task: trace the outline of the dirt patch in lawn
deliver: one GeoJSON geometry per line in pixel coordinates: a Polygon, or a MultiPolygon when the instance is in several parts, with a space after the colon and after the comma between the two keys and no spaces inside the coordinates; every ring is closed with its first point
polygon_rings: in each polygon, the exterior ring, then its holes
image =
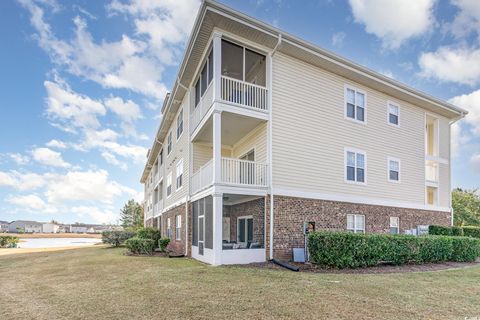
{"type": "MultiPolygon", "coordinates": [[[[314,264],[304,263],[306,264],[289,262],[289,264],[298,267],[300,272],[320,273],[327,274],[374,274],[397,273],[425,272],[434,271],[440,271],[444,270],[465,268],[469,267],[480,266],[480,262],[475,262],[471,263],[465,262],[456,262],[432,263],[417,265],[413,264],[396,266],[394,265],[381,265],[372,267],[351,269],[335,269],[322,267],[314,264]]],[[[269,269],[288,270],[271,262],[265,262],[263,263],[254,263],[246,265],[235,265],[248,268],[264,268],[269,269]]]]}

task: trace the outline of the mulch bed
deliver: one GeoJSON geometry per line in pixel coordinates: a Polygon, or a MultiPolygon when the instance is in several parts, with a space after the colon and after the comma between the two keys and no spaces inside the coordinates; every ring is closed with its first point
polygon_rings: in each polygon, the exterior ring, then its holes
{"type": "MultiPolygon", "coordinates": [[[[467,267],[480,266],[480,262],[467,263],[453,262],[437,263],[433,263],[418,265],[413,264],[396,266],[392,265],[381,265],[373,267],[350,269],[337,269],[327,268],[308,263],[297,263],[289,262],[289,264],[299,267],[299,272],[319,273],[330,274],[372,274],[395,273],[423,272],[465,268],[467,267]]],[[[263,263],[255,263],[244,265],[234,265],[238,267],[255,268],[274,269],[290,271],[271,262],[265,262],[263,263]]]]}

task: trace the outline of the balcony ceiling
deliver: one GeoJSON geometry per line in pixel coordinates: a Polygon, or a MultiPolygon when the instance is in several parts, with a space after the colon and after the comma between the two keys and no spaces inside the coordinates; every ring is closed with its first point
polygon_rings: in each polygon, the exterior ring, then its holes
{"type": "MultiPolygon", "coordinates": [[[[223,112],[221,125],[222,145],[233,146],[261,123],[264,121],[264,120],[231,113],[227,112],[223,112]]],[[[211,116],[195,138],[194,142],[213,143],[213,121],[211,116]]]]}

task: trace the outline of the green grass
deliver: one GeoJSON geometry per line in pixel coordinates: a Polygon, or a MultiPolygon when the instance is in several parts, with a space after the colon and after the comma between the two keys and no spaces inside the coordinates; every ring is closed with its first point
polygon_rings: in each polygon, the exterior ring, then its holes
{"type": "Polygon", "coordinates": [[[155,257],[132,257],[123,255],[124,249],[112,249],[101,247],[92,247],[73,250],[0,256],[0,319],[183,319],[187,318],[206,319],[216,318],[249,319],[315,318],[356,319],[463,319],[467,317],[480,317],[480,267],[421,273],[387,274],[327,274],[294,273],[290,271],[234,267],[211,267],[189,259],[174,259],[155,257]]]}

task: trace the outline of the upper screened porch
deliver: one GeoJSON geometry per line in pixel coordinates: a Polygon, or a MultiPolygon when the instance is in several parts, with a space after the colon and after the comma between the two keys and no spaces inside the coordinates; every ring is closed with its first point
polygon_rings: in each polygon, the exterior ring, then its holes
{"type": "Polygon", "coordinates": [[[208,50],[192,89],[192,95],[190,127],[190,133],[193,137],[205,122],[206,116],[214,107],[255,117],[265,118],[269,111],[269,96],[268,87],[267,56],[240,44],[224,39],[219,34],[214,34],[212,44],[208,50]]]}

